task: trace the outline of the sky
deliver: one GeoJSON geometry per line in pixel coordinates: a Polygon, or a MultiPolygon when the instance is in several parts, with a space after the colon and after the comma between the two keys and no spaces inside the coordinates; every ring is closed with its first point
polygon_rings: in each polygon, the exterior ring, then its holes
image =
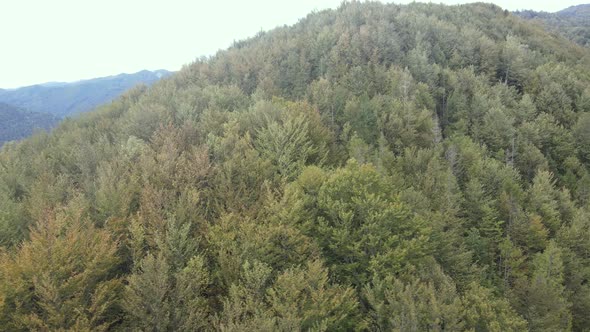
{"type": "MultiPolygon", "coordinates": [[[[66,82],[125,73],[132,73],[145,69],[152,70],[161,69],[176,70],[202,56],[208,56],[228,47],[235,41],[253,36],[258,32],[286,24],[293,24],[314,10],[338,7],[342,0],[213,0],[207,1],[195,0],[0,0],[0,88],[11,88],[48,82],[66,82]]],[[[531,9],[552,12],[590,0],[491,0],[496,4],[508,10],[531,9]]],[[[452,4],[472,2],[457,0],[431,1],[452,4]]],[[[407,3],[412,1],[402,0],[395,3],[407,3]]]]}

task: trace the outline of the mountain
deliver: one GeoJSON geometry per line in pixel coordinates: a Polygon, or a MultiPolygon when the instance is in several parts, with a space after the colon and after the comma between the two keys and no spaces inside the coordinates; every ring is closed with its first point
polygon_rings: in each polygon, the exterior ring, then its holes
{"type": "Polygon", "coordinates": [[[89,111],[102,104],[109,102],[137,84],[144,84],[149,85],[163,77],[168,76],[172,73],[165,70],[150,71],[145,70],[132,74],[121,74],[113,76],[98,78],[71,83],[54,82],[36,85],[10,90],[0,90],[0,102],[16,106],[34,112],[48,113],[61,118],[67,116],[89,111]]]}
{"type": "Polygon", "coordinates": [[[575,17],[580,21],[582,21],[585,16],[586,18],[590,16],[590,4],[583,4],[579,5],[571,6],[556,13],[562,17],[575,17]]]}
{"type": "Polygon", "coordinates": [[[139,84],[151,85],[161,78],[171,76],[171,72],[165,70],[149,71],[145,70],[132,74],[124,74],[69,83],[59,82],[52,82],[14,89],[0,90],[0,118],[3,122],[0,126],[0,146],[7,141],[19,139],[29,136],[37,129],[49,130],[58,123],[61,118],[89,111],[120,96],[125,91],[139,84]]]}
{"type": "Polygon", "coordinates": [[[4,145],[0,153],[0,325],[5,330],[242,331],[588,331],[590,323],[590,51],[494,5],[480,3],[455,6],[415,3],[403,5],[345,1],[337,9],[314,12],[295,24],[264,32],[187,66],[168,79],[132,89],[112,102],[17,143],[4,145]]]}
{"type": "Polygon", "coordinates": [[[535,21],[545,26],[551,31],[561,34],[567,38],[583,46],[590,46],[590,4],[584,4],[569,7],[556,13],[538,12],[530,10],[516,12],[515,14],[525,19],[535,21]]]}
{"type": "Polygon", "coordinates": [[[0,146],[7,141],[22,139],[22,138],[30,136],[36,130],[48,130],[54,127],[59,121],[56,117],[50,114],[35,112],[30,112],[8,104],[0,103],[0,146]]]}

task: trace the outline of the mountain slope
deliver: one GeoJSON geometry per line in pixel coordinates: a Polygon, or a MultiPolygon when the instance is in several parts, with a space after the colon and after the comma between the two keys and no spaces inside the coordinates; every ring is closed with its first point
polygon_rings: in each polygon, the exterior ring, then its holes
{"type": "Polygon", "coordinates": [[[0,153],[0,323],[6,330],[200,330],[269,331],[316,330],[584,331],[590,327],[590,190],[590,51],[490,4],[448,6],[430,4],[392,5],[352,2],[335,9],[312,13],[293,26],[279,28],[238,43],[208,59],[202,59],[149,88],[139,87],[93,112],[66,121],[53,131],[4,147],[0,153]]]}
{"type": "Polygon", "coordinates": [[[572,6],[555,13],[537,12],[530,10],[516,12],[515,14],[523,18],[541,23],[551,31],[561,34],[574,42],[584,46],[590,46],[590,4],[584,4],[582,5],[572,6]]]}
{"type": "Polygon", "coordinates": [[[134,74],[124,74],[69,83],[52,83],[30,86],[12,90],[0,90],[0,102],[9,104],[35,112],[48,113],[58,117],[62,117],[88,111],[117,97],[125,91],[138,84],[145,84],[149,85],[163,77],[170,75],[170,72],[164,70],[152,71],[145,70],[134,74]]]}
{"type": "Polygon", "coordinates": [[[8,141],[21,139],[29,136],[37,129],[42,129],[47,130],[53,128],[58,123],[58,119],[54,116],[50,114],[31,112],[23,110],[11,105],[0,103],[0,147],[4,142],[8,141]]]}

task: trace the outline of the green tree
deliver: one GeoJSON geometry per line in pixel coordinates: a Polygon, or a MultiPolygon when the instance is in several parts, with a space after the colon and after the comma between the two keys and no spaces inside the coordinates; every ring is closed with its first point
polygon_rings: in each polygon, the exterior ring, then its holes
{"type": "Polygon", "coordinates": [[[506,299],[495,297],[492,292],[488,289],[479,285],[472,283],[462,298],[466,329],[478,331],[523,331],[527,330],[527,322],[515,312],[506,299]]]}
{"type": "Polygon", "coordinates": [[[462,312],[462,302],[451,279],[442,273],[440,269],[436,266],[434,278],[425,280],[415,279],[406,284],[400,280],[388,275],[383,279],[375,278],[372,283],[364,288],[364,294],[369,306],[369,313],[370,329],[378,331],[386,330],[391,331],[423,331],[427,330],[438,331],[464,331],[462,312]]]}
{"type": "Polygon", "coordinates": [[[590,113],[584,113],[580,115],[580,116],[574,128],[574,132],[573,134],[576,139],[577,148],[580,159],[584,161],[587,165],[590,164],[590,113]]]}
{"type": "Polygon", "coordinates": [[[131,318],[131,328],[144,331],[191,331],[200,330],[209,326],[208,318],[209,308],[205,295],[206,289],[209,285],[209,274],[202,256],[193,256],[184,267],[174,270],[167,262],[166,258],[162,255],[155,256],[149,253],[139,264],[136,271],[128,277],[123,306],[131,318]]]}
{"type": "Polygon", "coordinates": [[[507,84],[515,85],[518,87],[522,87],[527,74],[526,69],[526,60],[528,56],[526,46],[522,44],[516,36],[512,35],[507,35],[501,54],[501,72],[502,74],[501,79],[507,84]]]}
{"type": "Polygon", "coordinates": [[[559,330],[566,331],[571,330],[571,314],[569,310],[571,304],[567,300],[565,292],[563,270],[562,251],[552,240],[545,251],[536,255],[533,261],[534,271],[532,275],[527,293],[526,304],[527,309],[526,316],[532,331],[554,331],[559,330]]]}
{"type": "Polygon", "coordinates": [[[263,158],[267,158],[272,161],[278,172],[288,180],[293,180],[307,163],[311,156],[317,152],[317,149],[309,139],[308,124],[304,117],[293,118],[288,120],[282,125],[272,121],[269,125],[258,132],[256,140],[254,144],[263,158]]]}
{"type": "Polygon", "coordinates": [[[308,262],[304,268],[300,267],[286,270],[283,274],[279,275],[273,285],[267,291],[267,299],[269,303],[271,313],[276,319],[278,331],[306,330],[321,330],[325,331],[336,330],[350,330],[358,328],[358,304],[352,288],[335,285],[331,285],[328,280],[328,272],[319,261],[308,262]]]}
{"type": "Polygon", "coordinates": [[[539,214],[542,219],[542,223],[552,232],[556,232],[560,228],[561,221],[558,209],[558,203],[555,198],[555,180],[553,180],[553,174],[546,172],[538,172],[534,179],[532,187],[530,188],[529,195],[529,199],[531,210],[539,214]]]}
{"type": "Polygon", "coordinates": [[[162,256],[156,257],[150,254],[141,261],[137,272],[132,275],[128,279],[124,306],[127,312],[133,317],[134,327],[141,329],[148,329],[154,331],[163,331],[167,329],[170,323],[171,304],[167,294],[170,292],[169,266],[162,256]]]}
{"type": "Polygon", "coordinates": [[[313,180],[307,172],[318,172],[314,169],[306,169],[300,177],[300,183],[292,188],[298,192],[286,208],[292,210],[291,214],[305,233],[316,239],[336,280],[360,286],[368,281],[371,273],[384,274],[401,272],[407,265],[419,262],[428,252],[428,238],[429,230],[422,220],[413,217],[407,208],[400,202],[386,178],[380,175],[371,164],[360,165],[352,159],[345,168],[340,169],[326,177],[315,176],[313,180]],[[311,186],[303,180],[322,181],[310,185],[317,188],[317,192],[306,193],[300,185],[311,186]],[[307,213],[294,208],[290,204],[300,204],[299,201],[307,202],[307,213]]]}

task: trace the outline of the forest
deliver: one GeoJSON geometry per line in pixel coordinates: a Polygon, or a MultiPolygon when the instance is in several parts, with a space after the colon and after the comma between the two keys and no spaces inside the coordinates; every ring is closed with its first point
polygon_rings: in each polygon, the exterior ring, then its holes
{"type": "Polygon", "coordinates": [[[0,102],[0,146],[2,146],[5,142],[13,140],[25,138],[33,134],[34,131],[39,130],[47,130],[55,126],[59,121],[59,119],[53,115],[39,112],[30,112],[18,107],[0,102]]]}
{"type": "Polygon", "coordinates": [[[539,12],[531,10],[518,11],[514,14],[526,19],[542,25],[552,32],[560,34],[578,44],[586,47],[590,46],[590,4],[584,4],[569,7],[555,13],[539,12]]]}
{"type": "Polygon", "coordinates": [[[238,42],[213,56],[200,59],[148,88],[140,85],[109,104],[62,123],[50,133],[40,132],[25,140],[5,144],[0,151],[0,331],[590,331],[590,51],[494,5],[383,4],[376,2],[344,2],[335,10],[314,11],[294,25],[281,27],[238,42]]]}

